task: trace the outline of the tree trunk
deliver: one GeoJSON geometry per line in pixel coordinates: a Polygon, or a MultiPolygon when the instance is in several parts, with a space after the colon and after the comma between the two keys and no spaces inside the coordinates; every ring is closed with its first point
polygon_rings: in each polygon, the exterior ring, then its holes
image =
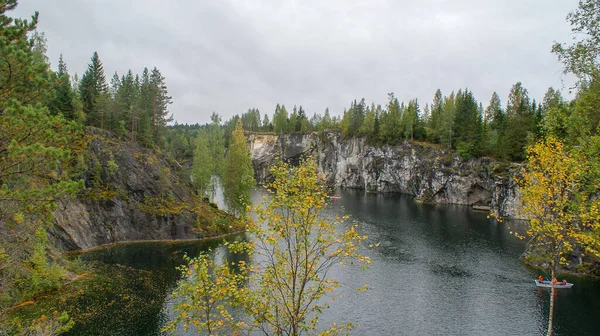
{"type": "Polygon", "coordinates": [[[551,277],[552,285],[550,295],[550,305],[549,314],[548,329],[547,336],[551,336],[552,335],[553,323],[553,314],[554,308],[555,290],[554,283],[553,281],[555,277],[555,273],[554,266],[551,273],[551,277]]]}

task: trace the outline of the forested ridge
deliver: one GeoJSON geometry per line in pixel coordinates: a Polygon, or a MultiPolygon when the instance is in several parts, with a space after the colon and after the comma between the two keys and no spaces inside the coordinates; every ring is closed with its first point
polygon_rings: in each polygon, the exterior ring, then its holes
{"type": "MultiPolygon", "coordinates": [[[[488,156],[507,161],[523,161],[526,157],[526,148],[544,136],[555,135],[574,143],[578,142],[582,135],[593,136],[598,133],[598,117],[589,113],[594,94],[598,93],[598,84],[586,82],[573,100],[566,100],[558,89],[550,88],[539,102],[532,98],[522,83],[518,82],[511,89],[505,105],[497,93],[493,93],[487,105],[478,101],[470,89],[460,89],[445,95],[439,89],[434,93],[432,101],[423,105],[416,99],[401,103],[394,94],[390,93],[385,104],[367,103],[365,99],[353,100],[341,115],[334,115],[326,108],[323,114],[316,112],[309,116],[302,106],[294,106],[289,112],[285,105],[277,104],[273,113],[261,113],[258,109],[253,108],[224,122],[225,135],[230,134],[236,121],[241,120],[245,130],[255,132],[271,132],[276,134],[332,131],[339,132],[345,137],[365,137],[372,145],[394,145],[404,141],[424,141],[455,150],[464,158],[488,156]]],[[[180,159],[190,159],[194,148],[194,140],[201,125],[176,124],[169,127],[167,138],[170,152],[180,159]]]]}
{"type": "MultiPolygon", "coordinates": [[[[52,246],[47,233],[54,224],[54,212],[59,201],[76,197],[91,197],[92,191],[96,194],[106,194],[110,186],[103,184],[100,175],[96,176],[87,171],[86,162],[89,158],[88,147],[94,132],[86,131],[86,127],[104,128],[114,133],[124,141],[136,141],[149,148],[159,149],[165,142],[165,128],[170,119],[168,106],[171,102],[165,78],[157,68],[144,68],[139,76],[130,70],[120,76],[116,73],[107,81],[99,54],[93,51],[87,70],[80,77],[70,73],[61,55],[56,69],[51,69],[50,62],[46,55],[47,43],[45,34],[36,30],[38,13],[26,19],[12,18],[9,13],[17,6],[17,0],[1,0],[0,5],[0,252],[0,316],[13,305],[54,289],[78,273],[76,265],[63,257],[61,252],[52,246]]],[[[0,334],[44,332],[48,334],[60,333],[71,325],[68,315],[58,313],[36,321],[31,325],[12,324],[7,330],[0,326],[0,334]]],[[[109,167],[101,168],[108,171],[120,168],[109,160],[109,167]]]]}
{"type": "MultiPolygon", "coordinates": [[[[47,43],[44,33],[37,31],[38,13],[27,19],[15,19],[9,14],[17,5],[17,0],[0,0],[0,314],[18,303],[55,289],[78,272],[76,268],[51,246],[48,236],[59,201],[79,196],[93,188],[105,194],[115,191],[84,173],[91,128],[108,130],[121,141],[134,141],[179,160],[174,165],[187,161],[201,203],[215,191],[215,176],[223,176],[225,197],[232,213],[243,217],[249,198],[249,190],[255,183],[243,131],[281,133],[338,131],[345,137],[364,137],[372,145],[395,145],[404,141],[425,141],[452,150],[466,158],[489,156],[502,160],[524,162],[526,167],[522,178],[524,211],[530,219],[528,253],[533,263],[554,273],[577,254],[588,264],[596,261],[587,257],[600,255],[600,208],[598,204],[600,185],[600,32],[598,28],[600,5],[597,1],[582,0],[578,9],[568,15],[568,19],[576,36],[570,44],[556,43],[551,50],[564,65],[565,73],[577,77],[573,100],[564,99],[559,89],[549,88],[541,100],[533,99],[521,82],[515,83],[505,101],[495,92],[488,101],[480,102],[467,87],[447,94],[437,89],[431,102],[401,102],[390,92],[387,102],[369,103],[364,99],[354,100],[338,115],[329,111],[308,113],[301,105],[290,108],[278,103],[271,115],[253,108],[224,122],[213,112],[210,125],[169,125],[173,120],[168,109],[173,100],[169,94],[165,76],[155,67],[144,67],[138,75],[130,70],[107,77],[98,51],[92,53],[87,69],[81,76],[71,74],[62,56],[53,70],[46,55],[47,43]]],[[[12,334],[43,330],[48,334],[58,334],[72,326],[69,316],[58,312],[26,326],[17,323],[0,332],[12,334]]],[[[120,169],[109,160],[108,170],[120,169]]]]}

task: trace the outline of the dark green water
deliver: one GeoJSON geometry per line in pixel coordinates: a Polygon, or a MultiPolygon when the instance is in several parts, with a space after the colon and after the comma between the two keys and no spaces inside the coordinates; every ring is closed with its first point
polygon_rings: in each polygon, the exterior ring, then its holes
{"type": "MultiPolygon", "coordinates": [[[[371,242],[381,242],[380,247],[363,251],[374,261],[367,271],[352,268],[336,269],[332,274],[348,288],[322,319],[323,326],[332,321],[355,323],[354,335],[542,335],[547,322],[548,290],[537,289],[533,283],[536,273],[518,262],[524,244],[509,234],[504,224],[492,223],[485,214],[457,206],[437,206],[416,204],[408,196],[365,195],[361,192],[345,191],[329,211],[334,215],[342,206],[358,223],[371,242]],[[350,289],[366,283],[372,288],[363,294],[350,289]]],[[[150,243],[121,245],[85,253],[83,259],[96,261],[105,274],[105,281],[87,289],[90,293],[82,296],[70,307],[86,317],[70,335],[159,335],[158,331],[170,313],[168,295],[176,284],[179,274],[175,269],[184,253],[194,255],[209,247],[216,248],[220,242],[197,243],[150,243]]],[[[575,278],[567,278],[576,285],[570,290],[559,290],[556,298],[555,335],[599,335],[600,326],[600,282],[575,278]]]]}

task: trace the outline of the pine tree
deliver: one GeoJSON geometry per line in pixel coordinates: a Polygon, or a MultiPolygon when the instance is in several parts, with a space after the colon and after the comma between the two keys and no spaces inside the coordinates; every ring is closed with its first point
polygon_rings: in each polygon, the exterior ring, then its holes
{"type": "Polygon", "coordinates": [[[47,81],[48,64],[40,61],[32,50],[28,34],[35,30],[38,20],[38,13],[32,16],[30,20],[16,19],[6,16],[5,12],[12,10],[17,6],[17,0],[4,0],[0,9],[0,34],[0,39],[3,57],[0,63],[0,116],[5,108],[1,106],[12,98],[26,104],[34,104],[44,102],[51,97],[51,83],[47,81]]]}
{"type": "Polygon", "coordinates": [[[0,0],[0,42],[2,58],[0,64],[0,315],[10,306],[26,297],[31,297],[40,292],[49,290],[59,285],[66,272],[47,257],[48,237],[46,230],[53,224],[52,212],[56,210],[56,201],[75,194],[83,184],[71,179],[69,175],[71,161],[75,151],[71,146],[79,140],[79,124],[67,121],[61,114],[53,115],[41,105],[50,102],[55,94],[47,61],[27,36],[35,30],[38,18],[37,12],[30,20],[13,19],[5,13],[16,8],[17,0],[0,0]]]}

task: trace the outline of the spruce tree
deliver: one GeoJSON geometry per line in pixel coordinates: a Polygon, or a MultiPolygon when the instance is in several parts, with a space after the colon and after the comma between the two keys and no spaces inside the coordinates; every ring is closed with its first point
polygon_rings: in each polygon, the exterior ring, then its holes
{"type": "Polygon", "coordinates": [[[168,109],[168,105],[172,104],[172,97],[168,95],[168,91],[165,78],[155,66],[150,75],[152,98],[152,114],[153,138],[155,143],[164,144],[163,138],[164,134],[164,130],[168,123],[172,121],[173,118],[168,109]]]}
{"type": "Polygon", "coordinates": [[[305,133],[309,131],[309,124],[307,116],[302,106],[299,106],[298,112],[298,116],[296,124],[296,132],[298,132],[305,133]]]}
{"type": "Polygon", "coordinates": [[[360,129],[359,128],[359,133],[367,138],[370,143],[374,142],[375,138],[375,124],[376,112],[375,105],[374,102],[367,111],[364,119],[360,129]]]}
{"type": "Polygon", "coordinates": [[[523,161],[526,156],[526,146],[532,141],[536,131],[536,127],[534,115],[531,106],[530,100],[527,89],[524,88],[521,82],[517,82],[510,91],[506,109],[507,119],[507,129],[504,140],[507,151],[507,159],[514,161],[523,161]]]}
{"type": "Polygon", "coordinates": [[[322,119],[323,130],[330,128],[332,125],[330,113],[328,108],[326,108],[322,119]]]}
{"type": "Polygon", "coordinates": [[[150,73],[147,67],[145,67],[140,78],[138,101],[136,108],[135,119],[134,136],[137,137],[138,141],[147,147],[151,147],[154,143],[153,131],[154,111],[154,107],[155,89],[152,84],[150,78],[150,73]]]}
{"type": "Polygon", "coordinates": [[[386,144],[394,144],[401,139],[402,134],[401,115],[401,108],[400,104],[398,100],[393,93],[389,93],[388,98],[387,111],[384,112],[381,119],[381,141],[386,144]]]}
{"type": "Polygon", "coordinates": [[[477,102],[471,92],[467,88],[463,91],[460,89],[456,95],[456,110],[453,133],[454,139],[453,143],[460,154],[465,157],[471,157],[479,154],[481,137],[482,123],[482,119],[477,102]]]}
{"type": "Polygon", "coordinates": [[[57,78],[54,87],[54,96],[49,105],[50,111],[55,114],[61,113],[68,119],[74,119],[74,110],[75,110],[73,102],[74,96],[66,63],[64,61],[61,53],[58,64],[57,78]]]}
{"type": "Polygon", "coordinates": [[[99,58],[98,53],[94,52],[91,58],[91,63],[89,63],[86,71],[82,77],[79,88],[81,100],[83,104],[83,110],[86,115],[87,121],[88,124],[98,127],[104,127],[105,117],[108,101],[108,95],[109,91],[104,72],[103,65],[99,58]]]}
{"type": "Polygon", "coordinates": [[[555,90],[549,87],[542,101],[541,109],[542,119],[541,123],[542,131],[545,136],[553,136],[561,141],[569,143],[567,138],[568,132],[568,122],[570,118],[571,110],[558,90],[555,90]]]}
{"type": "Polygon", "coordinates": [[[272,126],[270,122],[269,117],[267,113],[265,113],[263,118],[262,125],[262,130],[267,132],[270,131],[271,131],[272,126]]]}
{"type": "Polygon", "coordinates": [[[440,89],[435,92],[433,101],[431,107],[431,117],[429,123],[429,127],[430,133],[428,136],[432,142],[436,143],[441,142],[442,134],[442,119],[444,104],[444,98],[440,89]]]}
{"type": "Polygon", "coordinates": [[[296,126],[297,128],[298,116],[298,110],[295,104],[292,111],[292,112],[289,117],[288,125],[287,129],[287,133],[292,133],[297,131],[296,126]]]}
{"type": "Polygon", "coordinates": [[[139,93],[139,87],[137,86],[135,78],[131,70],[128,70],[127,74],[121,77],[120,84],[116,93],[115,101],[118,107],[120,116],[118,124],[117,131],[122,134],[126,134],[128,132],[133,132],[132,128],[135,124],[134,115],[134,108],[135,108],[139,93]]]}
{"type": "Polygon", "coordinates": [[[496,158],[503,159],[506,155],[506,144],[504,143],[506,128],[506,118],[499,95],[495,91],[491,97],[488,106],[485,110],[486,119],[485,128],[486,129],[484,139],[484,151],[488,154],[494,155],[496,158]]]}

